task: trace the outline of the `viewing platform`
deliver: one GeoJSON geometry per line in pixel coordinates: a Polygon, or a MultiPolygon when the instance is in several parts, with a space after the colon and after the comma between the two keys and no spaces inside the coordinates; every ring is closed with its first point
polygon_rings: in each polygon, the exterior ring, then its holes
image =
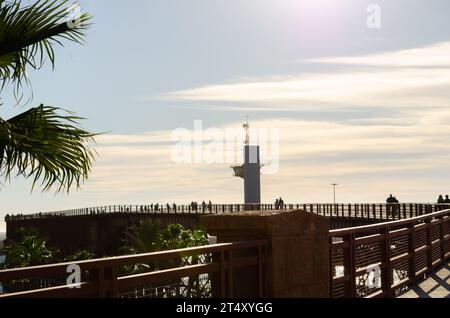
{"type": "Polygon", "coordinates": [[[433,273],[429,275],[425,280],[411,287],[408,291],[403,294],[399,295],[398,298],[450,298],[450,260],[447,263],[433,273]]]}
{"type": "MultiPolygon", "coordinates": [[[[66,284],[67,268],[72,263],[62,263],[12,269],[0,271],[0,279],[5,291],[0,297],[177,297],[328,297],[332,298],[421,297],[448,296],[450,248],[450,209],[440,210],[442,205],[422,204],[401,205],[393,214],[390,205],[348,205],[348,209],[329,210],[330,205],[309,205],[313,212],[301,209],[234,212],[230,213],[200,213],[200,224],[210,235],[216,235],[219,243],[191,248],[77,261],[83,275],[78,288],[72,288],[66,284]],[[398,220],[378,221],[373,224],[335,229],[329,229],[329,216],[366,218],[374,211],[398,220]],[[128,273],[123,270],[137,264],[152,264],[148,271],[137,274],[128,273]],[[403,207],[412,206],[404,211],[412,217],[402,219],[403,207]]],[[[65,219],[66,214],[41,214],[39,218],[27,219],[47,221],[65,219]]],[[[139,209],[134,211],[111,212],[117,214],[147,214],[139,209]]],[[[106,212],[83,211],[85,217],[91,213],[101,215],[106,212]]],[[[160,212],[155,215],[177,215],[178,212],[160,212]]],[[[77,228],[72,215],[67,217],[73,228],[77,228]]]]}

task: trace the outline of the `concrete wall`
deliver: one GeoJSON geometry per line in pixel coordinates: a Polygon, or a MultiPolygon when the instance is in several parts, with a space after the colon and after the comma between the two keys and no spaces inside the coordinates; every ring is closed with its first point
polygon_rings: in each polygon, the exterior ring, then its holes
{"type": "MultiPolygon", "coordinates": [[[[205,216],[201,217],[200,222],[209,234],[217,236],[218,242],[231,242],[261,239],[267,239],[269,243],[268,260],[268,297],[329,297],[329,222],[327,218],[299,210],[293,211],[278,211],[250,212],[205,216]]],[[[240,287],[232,292],[235,297],[255,297],[254,291],[242,286],[256,286],[254,274],[245,272],[233,273],[234,286],[240,287]]]]}
{"type": "Polygon", "coordinates": [[[7,221],[7,238],[15,239],[17,231],[20,227],[29,227],[37,229],[40,233],[48,237],[50,244],[60,249],[63,255],[68,255],[80,249],[87,249],[93,252],[98,256],[109,255],[114,255],[120,245],[127,227],[144,219],[148,218],[159,221],[162,229],[169,224],[179,223],[188,228],[194,228],[198,227],[199,221],[199,215],[191,214],[161,214],[139,213],[116,213],[114,214],[102,214],[78,216],[71,216],[49,217],[37,219],[21,220],[11,220],[7,221]]]}

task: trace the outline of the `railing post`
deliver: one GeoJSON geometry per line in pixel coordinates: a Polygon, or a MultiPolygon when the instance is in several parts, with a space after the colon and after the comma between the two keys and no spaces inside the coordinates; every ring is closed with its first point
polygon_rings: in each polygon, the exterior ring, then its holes
{"type": "Polygon", "coordinates": [[[425,221],[425,222],[427,225],[426,233],[427,247],[427,264],[428,270],[426,271],[430,272],[431,271],[433,266],[432,265],[433,261],[432,260],[432,227],[431,218],[427,218],[425,221]]]}
{"type": "Polygon", "coordinates": [[[390,233],[389,226],[387,226],[383,229],[384,239],[384,244],[382,253],[382,257],[384,264],[382,262],[382,290],[385,296],[390,297],[392,296],[391,281],[392,269],[391,271],[390,252],[390,233]]]}
{"type": "Polygon", "coordinates": [[[261,299],[262,298],[266,296],[265,293],[266,289],[265,288],[266,283],[265,285],[266,280],[264,274],[263,255],[262,246],[258,246],[258,295],[261,299]]]}
{"type": "Polygon", "coordinates": [[[105,280],[110,282],[109,287],[107,292],[106,290],[105,296],[109,298],[118,298],[119,296],[117,276],[118,269],[114,266],[112,267],[108,267],[104,269],[104,276],[105,280]]]}
{"type": "Polygon", "coordinates": [[[106,296],[105,276],[105,270],[103,267],[99,267],[94,270],[90,270],[90,275],[92,275],[91,279],[96,282],[98,287],[97,296],[99,298],[105,298],[106,296]]]}
{"type": "Polygon", "coordinates": [[[232,260],[233,254],[232,256],[233,251],[231,249],[227,251],[228,257],[227,264],[228,262],[227,279],[227,284],[228,296],[229,298],[233,298],[233,288],[234,290],[233,283],[233,264],[232,260]]]}
{"type": "Polygon", "coordinates": [[[356,296],[356,292],[355,288],[356,280],[355,256],[355,250],[354,241],[355,237],[353,232],[352,234],[345,235],[343,238],[344,243],[347,245],[347,248],[344,248],[343,256],[344,270],[344,275],[348,275],[349,279],[346,283],[345,291],[343,296],[349,298],[353,298],[356,296]]]}
{"type": "Polygon", "coordinates": [[[446,244],[447,244],[445,240],[445,230],[444,232],[445,226],[444,228],[445,223],[445,219],[442,215],[439,219],[441,221],[440,226],[440,245],[439,243],[440,249],[440,259],[441,259],[440,263],[444,262],[445,260],[446,248],[446,244]]]}
{"type": "Polygon", "coordinates": [[[225,262],[225,253],[226,252],[222,251],[220,253],[220,294],[221,298],[223,298],[227,297],[226,288],[226,281],[225,262]]]}
{"type": "Polygon", "coordinates": [[[408,243],[408,248],[410,256],[409,263],[409,273],[410,271],[409,277],[412,283],[416,280],[416,274],[415,245],[415,223],[411,222],[409,226],[410,232],[408,238],[409,238],[408,243]]]}
{"type": "Polygon", "coordinates": [[[333,268],[333,248],[332,250],[333,242],[333,237],[331,236],[329,236],[329,259],[328,257],[329,264],[328,269],[329,267],[329,298],[333,298],[333,279],[335,271],[335,268],[333,268]]]}

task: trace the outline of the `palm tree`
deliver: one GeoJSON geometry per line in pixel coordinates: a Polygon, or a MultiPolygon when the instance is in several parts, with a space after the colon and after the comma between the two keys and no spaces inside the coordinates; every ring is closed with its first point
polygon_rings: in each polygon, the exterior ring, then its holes
{"type": "Polygon", "coordinates": [[[41,265],[50,263],[55,260],[58,250],[48,246],[48,241],[46,237],[40,235],[37,230],[30,228],[20,228],[17,233],[18,239],[15,241],[7,240],[2,252],[6,255],[6,260],[5,267],[10,268],[23,267],[41,265]]]}
{"type": "MultiPolygon", "coordinates": [[[[94,153],[89,146],[95,135],[79,127],[78,122],[81,118],[58,107],[41,104],[9,119],[0,118],[0,175],[9,181],[11,174],[33,179],[33,188],[39,180],[44,192],[55,186],[57,191],[68,190],[74,185],[78,186],[87,178],[90,171],[94,153]]],[[[20,99],[22,87],[29,83],[26,69],[38,69],[48,60],[54,68],[55,62],[54,46],[62,44],[62,39],[82,44],[85,29],[89,25],[90,15],[85,13],[72,16],[71,8],[66,0],[37,0],[32,4],[26,5],[20,0],[0,1],[0,93],[8,83],[13,85],[15,97],[20,99]]]]}
{"type": "MultiPolygon", "coordinates": [[[[135,224],[127,230],[122,251],[126,253],[143,253],[199,246],[208,244],[208,240],[206,232],[199,230],[192,230],[184,228],[181,224],[171,224],[161,230],[159,223],[150,219],[145,219],[135,224]]],[[[150,291],[160,290],[166,297],[206,297],[211,295],[210,283],[208,279],[202,278],[194,275],[183,279],[172,279],[165,281],[158,282],[156,285],[152,284],[147,285],[141,290],[137,289],[135,293],[145,293],[145,290],[150,291]]],[[[184,266],[204,263],[209,261],[209,255],[200,256],[190,253],[184,253],[169,260],[145,264],[138,264],[120,267],[120,271],[122,275],[129,275],[184,266]]]]}
{"type": "Polygon", "coordinates": [[[148,218],[143,220],[138,223],[134,224],[128,228],[125,234],[124,244],[121,249],[123,253],[130,254],[136,254],[153,252],[159,250],[158,244],[159,228],[160,226],[158,220],[154,221],[148,218]]]}
{"type": "MultiPolygon", "coordinates": [[[[48,241],[46,237],[40,235],[36,229],[30,228],[20,228],[17,232],[17,240],[9,240],[7,239],[4,247],[0,254],[4,253],[6,256],[6,263],[4,264],[4,268],[12,268],[34,266],[52,263],[57,259],[58,249],[48,246],[48,241]]],[[[60,284],[60,278],[40,277],[38,278],[24,279],[2,282],[4,291],[11,292],[17,292],[37,288],[48,287],[60,284]]]]}

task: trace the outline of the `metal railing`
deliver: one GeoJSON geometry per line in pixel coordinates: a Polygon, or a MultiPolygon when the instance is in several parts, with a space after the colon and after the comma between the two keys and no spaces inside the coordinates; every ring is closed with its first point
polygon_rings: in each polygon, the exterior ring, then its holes
{"type": "Polygon", "coordinates": [[[159,205],[154,204],[146,205],[115,205],[92,207],[85,208],[28,214],[12,214],[5,217],[5,221],[36,219],[54,217],[76,216],[114,214],[141,213],[139,214],[152,213],[211,214],[239,212],[257,210],[296,209],[301,209],[305,211],[325,216],[332,217],[360,218],[382,220],[389,220],[406,219],[450,208],[450,204],[416,203],[403,203],[397,204],[375,203],[365,203],[361,204],[349,203],[341,203],[337,204],[329,203],[298,203],[296,204],[287,204],[277,207],[273,204],[224,204],[200,205],[196,206],[188,205],[159,205]]]}
{"type": "Polygon", "coordinates": [[[266,240],[218,244],[189,248],[142,254],[130,255],[38,266],[4,270],[0,271],[0,282],[3,287],[3,293],[0,297],[111,297],[129,298],[156,297],[233,297],[233,275],[242,268],[250,268],[257,278],[254,287],[259,297],[266,297],[267,287],[267,277],[266,262],[267,244],[266,240]],[[66,281],[68,266],[75,264],[80,267],[80,282],[68,285],[66,281]]]}
{"type": "Polygon", "coordinates": [[[330,246],[330,287],[331,297],[391,297],[399,293],[422,278],[450,258],[450,209],[404,220],[385,222],[372,225],[334,230],[329,232],[330,246]]]}

